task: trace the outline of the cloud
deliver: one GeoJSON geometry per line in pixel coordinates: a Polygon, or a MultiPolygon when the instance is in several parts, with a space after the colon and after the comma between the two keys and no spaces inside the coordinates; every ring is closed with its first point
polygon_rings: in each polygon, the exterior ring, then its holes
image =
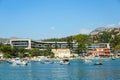
{"type": "Polygon", "coordinates": [[[120,22],[116,23],[118,24],[110,24],[105,27],[109,28],[120,27],[120,22]]]}
{"type": "Polygon", "coordinates": [[[118,25],[120,25],[120,22],[118,22],[118,25]]]}
{"type": "Polygon", "coordinates": [[[111,28],[116,26],[116,24],[110,24],[105,27],[111,28]]]}
{"type": "Polygon", "coordinates": [[[93,30],[88,29],[82,29],[81,28],[80,33],[84,34],[88,34],[93,30]]]}
{"type": "Polygon", "coordinates": [[[55,30],[55,27],[53,26],[49,28],[52,30],[55,30]]]}

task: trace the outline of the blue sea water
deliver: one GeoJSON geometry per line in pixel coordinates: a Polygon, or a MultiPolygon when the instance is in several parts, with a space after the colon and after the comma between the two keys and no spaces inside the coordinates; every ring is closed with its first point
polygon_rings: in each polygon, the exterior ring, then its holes
{"type": "Polygon", "coordinates": [[[84,63],[84,61],[80,60],[70,60],[70,65],[61,65],[57,63],[51,64],[42,64],[39,62],[32,62],[26,66],[24,66],[12,65],[5,62],[1,62],[0,65],[0,80],[120,80],[120,59],[113,60],[109,59],[107,60],[92,60],[92,62],[88,63],[84,63]],[[97,62],[99,61],[103,62],[103,65],[94,65],[95,62],[97,62]]]}

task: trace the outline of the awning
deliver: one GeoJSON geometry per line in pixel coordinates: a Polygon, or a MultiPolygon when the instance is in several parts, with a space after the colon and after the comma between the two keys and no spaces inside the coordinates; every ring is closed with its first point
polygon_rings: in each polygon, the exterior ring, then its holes
{"type": "Polygon", "coordinates": [[[109,54],[101,53],[103,54],[99,54],[99,56],[104,56],[109,57],[111,55],[109,54]]]}

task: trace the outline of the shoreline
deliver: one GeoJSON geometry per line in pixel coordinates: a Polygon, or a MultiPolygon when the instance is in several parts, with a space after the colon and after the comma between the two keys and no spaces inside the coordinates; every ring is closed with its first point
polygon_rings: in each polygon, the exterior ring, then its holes
{"type": "MultiPolygon", "coordinates": [[[[65,59],[74,60],[91,60],[104,59],[113,59],[112,57],[103,58],[97,57],[82,57],[68,58],[38,58],[34,57],[36,58],[32,57],[34,58],[30,58],[26,57],[28,58],[19,58],[25,60],[35,61],[48,60],[61,60],[65,59]]],[[[3,58],[1,59],[0,60],[1,61],[6,61],[11,60],[16,58],[3,58]]],[[[115,59],[120,58],[120,57],[114,57],[114,60],[115,59]]]]}

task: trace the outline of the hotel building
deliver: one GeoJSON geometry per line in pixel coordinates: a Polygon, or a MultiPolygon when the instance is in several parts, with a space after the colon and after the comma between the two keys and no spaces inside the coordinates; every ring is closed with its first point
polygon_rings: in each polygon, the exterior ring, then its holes
{"type": "MultiPolygon", "coordinates": [[[[11,39],[10,41],[10,45],[13,47],[19,47],[27,49],[37,48],[41,50],[44,50],[48,48],[48,47],[52,50],[60,49],[61,50],[65,51],[65,49],[69,49],[71,53],[76,53],[77,48],[78,48],[77,44],[73,42],[71,43],[72,47],[70,50],[67,42],[48,42],[40,41],[36,41],[29,39],[11,39]]],[[[94,50],[98,48],[108,48],[110,51],[111,47],[109,43],[96,43],[98,44],[94,44],[86,45],[87,51],[85,52],[89,52],[94,50]]],[[[59,50],[58,52],[52,51],[58,54],[59,50]]],[[[63,53],[65,52],[59,51],[63,53]]]]}
{"type": "Polygon", "coordinates": [[[110,43],[98,43],[94,44],[86,45],[86,48],[89,50],[93,50],[97,48],[107,48],[111,49],[111,47],[110,43]]]}
{"type": "MultiPolygon", "coordinates": [[[[67,42],[46,42],[40,41],[36,41],[29,39],[11,39],[10,41],[10,45],[13,47],[19,47],[27,49],[37,48],[40,49],[47,49],[47,47],[50,47],[52,49],[56,49],[54,48],[61,49],[68,49],[69,47],[67,42]]],[[[73,51],[76,47],[77,49],[77,43],[76,45],[73,41],[71,44],[73,48],[73,51]]]]}

